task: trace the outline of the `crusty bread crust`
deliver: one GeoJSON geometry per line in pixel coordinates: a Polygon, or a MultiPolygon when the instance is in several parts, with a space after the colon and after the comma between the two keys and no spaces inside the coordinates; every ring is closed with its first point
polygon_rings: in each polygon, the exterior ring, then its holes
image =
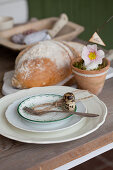
{"type": "Polygon", "coordinates": [[[20,52],[18,56],[16,57],[15,64],[15,68],[16,66],[18,63],[18,62],[23,55],[30,49],[34,46],[32,45],[29,46],[20,52]]]}
{"type": "MultiPolygon", "coordinates": [[[[66,78],[71,74],[71,58],[73,58],[73,55],[71,51],[70,52],[71,55],[69,55],[69,51],[65,49],[69,47],[63,48],[60,41],[60,43],[53,41],[51,41],[59,46],[59,50],[61,50],[62,56],[65,64],[64,65],[64,66],[58,68],[55,62],[54,62],[48,58],[40,58],[38,57],[34,59],[32,59],[31,58],[30,63],[28,59],[24,60],[18,69],[18,67],[19,63],[22,58],[34,45],[32,45],[20,52],[16,59],[15,64],[15,71],[14,75],[12,79],[12,84],[14,87],[22,89],[25,88],[37,87],[44,86],[54,85],[60,82],[66,78]],[[21,72],[18,70],[23,67],[26,69],[21,72]],[[41,65],[41,69],[37,67],[37,65],[41,65]],[[28,71],[27,76],[26,75],[26,70],[28,71]],[[68,57],[68,63],[67,60],[67,55],[68,57]],[[27,65],[27,68],[24,67],[27,65]]],[[[54,59],[54,52],[53,50],[53,56],[52,56],[54,59]]],[[[38,42],[37,44],[39,44],[38,42]]]]}

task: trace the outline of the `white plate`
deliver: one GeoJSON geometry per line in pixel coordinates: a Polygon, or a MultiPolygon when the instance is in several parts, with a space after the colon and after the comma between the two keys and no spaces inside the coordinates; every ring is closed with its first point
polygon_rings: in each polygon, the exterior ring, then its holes
{"type": "MultiPolygon", "coordinates": [[[[19,116],[17,112],[17,107],[20,102],[24,100],[22,99],[15,101],[13,104],[9,105],[9,106],[6,111],[5,113],[6,119],[7,119],[9,123],[18,128],[24,130],[34,132],[52,132],[63,130],[71,127],[80,122],[80,121],[84,118],[77,115],[75,115],[71,116],[67,121],[66,119],[62,121],[58,121],[53,123],[54,122],[47,123],[49,124],[45,123],[34,123],[27,121],[19,116]]],[[[81,111],[86,112],[86,109],[84,105],[80,102],[78,102],[77,105],[77,111],[80,112],[78,111],[83,112],[81,111]]]]}
{"type": "MultiPolygon", "coordinates": [[[[44,94],[46,93],[51,94],[55,93],[56,94],[62,95],[67,92],[71,92],[76,89],[72,88],[63,86],[50,86],[48,87],[43,87],[33,88],[25,90],[22,90],[18,92],[4,97],[0,99],[0,134],[11,139],[27,143],[47,144],[53,143],[57,143],[66,142],[78,139],[87,135],[93,132],[99,128],[104,122],[107,115],[107,110],[106,105],[102,102],[95,96],[86,100],[82,101],[85,105],[87,108],[87,112],[91,113],[97,113],[101,116],[99,116],[95,118],[84,118],[82,122],[80,121],[82,123],[78,123],[78,128],[75,129],[74,126],[71,128],[69,128],[60,132],[52,132],[48,133],[36,132],[38,133],[24,131],[17,128],[9,124],[5,116],[5,112],[8,106],[15,101],[22,98],[29,96],[35,95],[36,93],[39,94],[44,94]]],[[[86,97],[87,95],[91,95],[87,92],[85,93],[79,93],[79,97],[86,97]]],[[[77,93],[76,96],[77,98],[77,93]]]]}
{"type": "MultiPolygon", "coordinates": [[[[68,119],[69,121],[69,118],[73,115],[71,115],[68,113],[61,113],[60,110],[62,111],[62,110],[60,107],[59,109],[56,107],[57,108],[53,108],[53,110],[59,110],[60,111],[58,112],[47,113],[39,116],[37,115],[32,115],[23,110],[23,108],[27,106],[28,107],[30,108],[41,104],[50,103],[55,102],[61,99],[62,99],[63,96],[54,94],[43,94],[39,95],[36,95],[23,100],[22,103],[21,101],[17,107],[17,111],[20,116],[25,119],[29,121],[36,122],[45,123],[43,124],[47,123],[45,124],[50,124],[50,122],[53,122],[55,125],[55,123],[59,123],[61,121],[62,123],[68,119]]],[[[78,102],[77,104],[76,102],[76,107],[75,111],[77,108],[77,112],[84,112],[82,113],[86,112],[86,107],[81,103],[83,102],[78,102]]],[[[44,107],[39,107],[39,110],[43,108],[46,108],[44,107]]]]}

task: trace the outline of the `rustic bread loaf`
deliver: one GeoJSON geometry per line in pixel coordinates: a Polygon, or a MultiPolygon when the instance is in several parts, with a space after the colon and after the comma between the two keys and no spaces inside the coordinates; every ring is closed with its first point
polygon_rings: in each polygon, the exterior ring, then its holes
{"type": "Polygon", "coordinates": [[[71,60],[74,58],[73,53],[68,46],[67,47],[64,43],[51,40],[47,41],[43,41],[36,44],[32,46],[30,46],[21,52],[20,53],[17,57],[15,64],[15,71],[14,75],[12,79],[12,84],[13,86],[21,89],[26,88],[36,87],[41,86],[45,86],[54,85],[62,81],[66,78],[71,74],[71,69],[70,64],[71,66],[71,60]]]}

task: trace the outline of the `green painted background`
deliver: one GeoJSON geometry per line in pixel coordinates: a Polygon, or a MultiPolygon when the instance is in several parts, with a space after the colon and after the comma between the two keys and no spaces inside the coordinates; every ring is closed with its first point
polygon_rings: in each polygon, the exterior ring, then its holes
{"type": "MultiPolygon", "coordinates": [[[[104,23],[109,17],[113,15],[113,0],[28,0],[29,8],[29,17],[38,17],[39,19],[47,17],[55,16],[59,16],[61,13],[65,12],[68,16],[70,20],[75,22],[81,25],[85,26],[85,31],[78,37],[84,40],[88,40],[92,34],[96,31],[96,29],[104,23]]],[[[113,18],[110,23],[107,24],[101,32],[100,35],[107,46],[105,47],[108,49],[113,48],[113,18]]]]}

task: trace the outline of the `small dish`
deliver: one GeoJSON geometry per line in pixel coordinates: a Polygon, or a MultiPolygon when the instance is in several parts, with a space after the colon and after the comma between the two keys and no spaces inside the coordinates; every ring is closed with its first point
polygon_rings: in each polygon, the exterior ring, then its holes
{"type": "Polygon", "coordinates": [[[80,123],[83,119],[84,121],[84,118],[77,115],[74,115],[70,117],[69,122],[68,120],[65,124],[65,121],[58,121],[61,123],[55,122],[57,123],[49,123],[48,125],[46,124],[47,125],[40,123],[35,123],[28,121],[27,121],[18,115],[17,111],[17,107],[19,104],[23,99],[20,99],[14,102],[10,105],[8,107],[5,113],[5,116],[9,123],[15,127],[22,130],[26,131],[35,132],[56,132],[65,130],[70,128],[74,126],[76,129],[76,124],[77,126],[79,122],[80,123]]]}
{"type": "Polygon", "coordinates": [[[13,27],[14,23],[14,19],[12,17],[4,16],[0,16],[0,31],[7,30],[7,29],[11,29],[13,27]]]}
{"type": "MultiPolygon", "coordinates": [[[[47,113],[39,116],[37,115],[32,115],[24,111],[23,109],[26,105],[26,107],[31,107],[31,108],[37,105],[43,104],[46,103],[51,103],[56,101],[62,98],[62,96],[61,95],[51,94],[41,94],[43,95],[38,95],[30,97],[21,102],[18,106],[17,109],[18,114],[25,119],[29,121],[36,122],[45,123],[49,124],[47,123],[57,122],[65,119],[66,120],[71,117],[70,113],[65,113],[65,114],[60,112],[63,109],[59,108],[54,108],[54,110],[59,110],[59,112],[58,112],[47,113]]],[[[77,111],[80,112],[86,112],[86,107],[81,103],[83,102],[78,102],[76,105],[77,111]]]]}

